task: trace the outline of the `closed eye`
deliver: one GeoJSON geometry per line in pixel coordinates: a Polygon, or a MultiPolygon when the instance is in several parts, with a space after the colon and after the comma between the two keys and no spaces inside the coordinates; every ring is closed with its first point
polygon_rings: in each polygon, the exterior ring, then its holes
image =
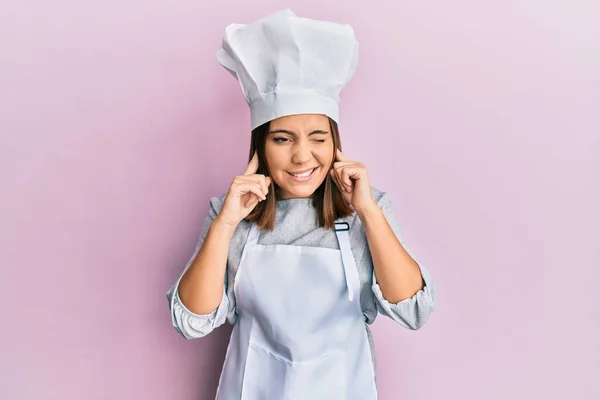
{"type": "MultiPolygon", "coordinates": [[[[276,137],[272,139],[274,140],[273,141],[279,144],[290,141],[290,139],[282,137],[276,137]]],[[[313,139],[314,142],[319,143],[323,143],[327,141],[327,139],[313,139]]]]}

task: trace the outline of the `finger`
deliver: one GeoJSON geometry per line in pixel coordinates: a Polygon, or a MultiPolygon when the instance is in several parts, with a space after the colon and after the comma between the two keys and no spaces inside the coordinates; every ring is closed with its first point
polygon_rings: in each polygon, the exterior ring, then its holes
{"type": "Polygon", "coordinates": [[[350,189],[343,179],[343,168],[332,169],[332,175],[336,184],[340,190],[343,190],[350,193],[350,189]]]}
{"type": "Polygon", "coordinates": [[[353,183],[351,179],[350,178],[350,172],[349,174],[350,167],[342,167],[337,169],[338,178],[344,187],[345,190],[350,193],[352,191],[353,183]]]}
{"type": "Polygon", "coordinates": [[[265,197],[268,193],[269,192],[268,185],[266,181],[266,177],[262,176],[259,182],[261,189],[265,197]]]}
{"type": "Polygon", "coordinates": [[[353,184],[346,171],[344,170],[343,169],[341,176],[341,180],[343,183],[346,189],[349,193],[352,192],[353,184]]]}
{"type": "Polygon", "coordinates": [[[258,169],[259,164],[258,159],[257,152],[255,152],[251,160],[247,166],[243,174],[244,176],[255,174],[258,169]]]}
{"type": "Polygon", "coordinates": [[[360,180],[366,174],[366,170],[363,165],[358,165],[354,164],[356,165],[346,167],[344,168],[343,169],[348,177],[351,181],[360,180]]]}
{"type": "Polygon", "coordinates": [[[336,149],[336,159],[340,161],[350,161],[349,157],[348,157],[338,149],[336,149]]]}
{"type": "Polygon", "coordinates": [[[253,209],[260,201],[260,199],[256,196],[251,196],[246,202],[244,205],[246,208],[251,208],[253,209]]]}
{"type": "Polygon", "coordinates": [[[355,162],[351,161],[338,161],[333,164],[333,167],[336,172],[337,178],[339,182],[343,185],[343,189],[347,191],[347,192],[351,192],[352,186],[352,182],[348,183],[348,181],[344,178],[343,171],[347,168],[352,167],[350,166],[355,165],[355,162]]]}
{"type": "Polygon", "coordinates": [[[236,189],[240,196],[241,196],[248,193],[252,193],[257,196],[260,200],[265,200],[266,198],[261,187],[259,183],[255,182],[248,182],[244,183],[239,183],[236,189]]]}
{"type": "Polygon", "coordinates": [[[345,162],[338,161],[333,164],[333,168],[336,169],[340,169],[340,168],[352,165],[355,165],[356,163],[352,161],[343,161],[345,162]]]}
{"type": "Polygon", "coordinates": [[[347,185],[347,187],[351,188],[352,184],[352,182],[350,174],[349,169],[345,168],[343,169],[342,170],[342,178],[343,182],[347,185]]]}
{"type": "Polygon", "coordinates": [[[260,174],[254,174],[246,176],[244,175],[238,177],[238,182],[245,183],[255,183],[259,185],[261,190],[266,197],[269,191],[270,182],[271,182],[270,178],[260,174]]]}

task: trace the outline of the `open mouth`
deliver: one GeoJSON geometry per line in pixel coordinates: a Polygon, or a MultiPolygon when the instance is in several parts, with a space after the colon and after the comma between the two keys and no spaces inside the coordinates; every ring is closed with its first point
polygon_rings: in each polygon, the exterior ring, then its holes
{"type": "Polygon", "coordinates": [[[300,172],[295,173],[287,172],[288,176],[294,181],[303,182],[309,181],[312,177],[314,173],[318,167],[316,167],[311,169],[300,172]]]}

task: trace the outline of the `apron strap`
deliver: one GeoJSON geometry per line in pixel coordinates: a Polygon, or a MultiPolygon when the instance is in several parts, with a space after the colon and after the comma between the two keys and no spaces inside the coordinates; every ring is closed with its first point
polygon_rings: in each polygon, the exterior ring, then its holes
{"type": "Polygon", "coordinates": [[[349,235],[349,224],[346,222],[335,222],[335,231],[339,244],[341,252],[345,276],[349,294],[349,299],[352,303],[354,297],[354,293],[360,285],[358,273],[352,252],[349,235]]]}

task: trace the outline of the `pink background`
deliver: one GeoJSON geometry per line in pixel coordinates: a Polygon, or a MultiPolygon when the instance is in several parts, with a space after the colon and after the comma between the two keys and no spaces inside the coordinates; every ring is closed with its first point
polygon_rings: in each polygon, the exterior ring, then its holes
{"type": "Polygon", "coordinates": [[[227,23],[246,22],[288,6],[302,16],[349,22],[354,26],[363,50],[356,77],[343,93],[341,126],[346,154],[367,164],[375,186],[392,194],[409,246],[432,273],[438,286],[438,307],[426,325],[415,333],[380,317],[374,326],[382,400],[487,399],[600,399],[600,251],[598,227],[600,220],[600,5],[595,1],[336,1],[224,1],[110,0],[102,2],[24,0],[3,5],[0,11],[0,286],[3,328],[0,334],[0,399],[212,399],[231,327],[222,327],[205,339],[185,342],[171,326],[165,294],[191,254],[208,208],[208,197],[224,193],[232,177],[244,169],[249,143],[249,111],[232,77],[217,64],[214,54],[227,23]]]}

